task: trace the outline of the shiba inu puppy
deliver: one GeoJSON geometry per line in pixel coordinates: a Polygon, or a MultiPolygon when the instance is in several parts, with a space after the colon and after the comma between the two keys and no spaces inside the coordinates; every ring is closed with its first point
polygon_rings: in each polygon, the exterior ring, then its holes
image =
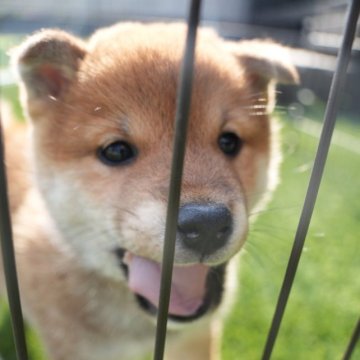
{"type": "MultiPolygon", "coordinates": [[[[168,191],[177,86],[186,30],[182,24],[154,24],[124,23],[97,31],[87,42],[60,30],[43,30],[30,37],[14,51],[13,58],[19,74],[23,107],[29,121],[28,125],[5,124],[8,177],[17,261],[23,305],[26,315],[43,341],[50,360],[134,360],[150,352],[153,346],[160,282],[160,272],[168,191]]],[[[174,269],[169,312],[167,359],[218,359],[219,320],[229,303],[235,260],[246,239],[249,212],[260,206],[276,184],[279,158],[276,141],[276,127],[269,117],[274,106],[275,82],[296,83],[297,72],[287,59],[285,49],[274,43],[263,41],[228,42],[221,39],[211,30],[201,29],[198,35],[192,100],[179,215],[174,269]]]]}

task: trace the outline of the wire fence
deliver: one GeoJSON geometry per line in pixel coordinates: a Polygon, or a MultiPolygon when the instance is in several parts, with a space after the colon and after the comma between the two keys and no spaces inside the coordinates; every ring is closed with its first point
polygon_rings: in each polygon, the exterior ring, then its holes
{"type": "MultiPolygon", "coordinates": [[[[290,256],[272,322],[262,356],[262,360],[270,359],[280,328],[296,273],[314,208],[324,169],[336,120],[340,96],[344,86],[346,72],[351,56],[351,52],[360,10],[360,1],[352,0],[349,4],[342,43],[338,54],[337,65],[333,78],[324,118],[324,122],[313,169],[290,256]]],[[[180,189],[185,149],[188,118],[190,106],[194,59],[194,51],[196,44],[196,35],[200,16],[201,0],[192,0],[189,13],[187,38],[178,90],[174,143],[166,224],[165,238],[162,265],[160,297],[154,354],[154,360],[163,360],[166,339],[168,310],[170,295],[176,233],[180,194],[180,189]]],[[[7,289],[13,332],[18,360],[27,360],[28,357],[17,277],[6,181],[3,139],[0,131],[0,236],[6,285],[7,289]]],[[[343,357],[344,360],[350,360],[360,335],[360,318],[356,324],[343,357]]]]}
{"type": "Polygon", "coordinates": [[[5,279],[8,296],[10,311],[12,326],[18,360],[28,360],[28,355],[25,337],[23,319],[19,291],[17,275],[13,242],[8,198],[7,195],[7,189],[5,165],[5,161],[2,128],[0,125],[0,238],[5,279]]]}
{"type": "Polygon", "coordinates": [[[187,129],[191,100],[193,75],[194,55],[197,30],[199,21],[201,0],[196,0],[191,2],[188,24],[188,30],[185,50],[178,91],[175,124],[175,131],[170,183],[169,192],[166,224],[162,266],[160,296],[155,344],[154,359],[159,360],[163,359],[166,335],[166,329],[169,305],[176,236],[180,198],[181,186],[186,140],[187,129]]]}

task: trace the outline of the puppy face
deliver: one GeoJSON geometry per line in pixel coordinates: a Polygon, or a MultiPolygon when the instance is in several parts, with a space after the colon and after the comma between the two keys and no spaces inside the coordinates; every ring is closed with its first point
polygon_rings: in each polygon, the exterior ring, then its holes
{"type": "MultiPolygon", "coordinates": [[[[117,280],[126,281],[142,308],[155,313],[157,304],[169,182],[177,86],[186,29],[180,25],[155,25],[123,24],[99,31],[86,43],[60,31],[45,31],[33,36],[19,48],[16,58],[22,79],[24,103],[33,125],[34,158],[39,186],[57,226],[63,235],[64,245],[73,250],[84,267],[117,280]]],[[[272,126],[268,115],[273,104],[273,81],[296,82],[296,72],[282,57],[282,49],[278,45],[258,42],[226,43],[209,30],[202,30],[199,35],[196,53],[194,82],[181,195],[170,311],[173,320],[182,321],[193,320],[216,308],[220,304],[227,261],[242,248],[247,233],[249,213],[272,187],[276,163],[272,142],[272,126]]]]}

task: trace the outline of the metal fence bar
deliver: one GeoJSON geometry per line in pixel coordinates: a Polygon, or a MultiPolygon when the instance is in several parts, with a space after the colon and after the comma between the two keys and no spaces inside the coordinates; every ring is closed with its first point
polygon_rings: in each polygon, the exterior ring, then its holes
{"type": "Polygon", "coordinates": [[[16,268],[10,216],[9,205],[7,194],[7,186],[6,177],[4,149],[2,132],[2,128],[0,123],[0,239],[5,278],[9,304],[11,319],[13,333],[17,356],[17,360],[27,360],[28,356],[25,336],[23,319],[20,298],[17,275],[16,268]]]}
{"type": "Polygon", "coordinates": [[[357,20],[359,16],[360,4],[360,0],[352,0],[349,6],[348,10],[343,38],[338,55],[336,69],[333,77],[328,100],[324,117],[324,123],[309,183],[308,188],[290,256],[282,286],[278,299],[277,305],[262,356],[262,360],[266,360],[270,359],[272,353],[284,313],[295,276],[314,208],[324,169],[335,123],[340,97],[345,81],[347,68],[351,55],[351,51],[356,29],[357,20]]]}
{"type": "Polygon", "coordinates": [[[360,319],[359,319],[352,334],[351,338],[344,355],[343,358],[343,360],[350,360],[351,357],[355,348],[357,342],[359,341],[360,337],[360,319]]]}
{"type": "Polygon", "coordinates": [[[199,21],[201,0],[192,0],[190,10],[188,21],[188,28],[184,56],[179,81],[175,122],[175,131],[169,191],[166,222],[165,237],[163,253],[159,307],[158,312],[154,356],[154,360],[163,360],[166,337],[167,321],[171,287],[177,225],[180,200],[180,196],[185,150],[188,119],[190,109],[194,66],[195,48],[197,29],[199,21]]]}

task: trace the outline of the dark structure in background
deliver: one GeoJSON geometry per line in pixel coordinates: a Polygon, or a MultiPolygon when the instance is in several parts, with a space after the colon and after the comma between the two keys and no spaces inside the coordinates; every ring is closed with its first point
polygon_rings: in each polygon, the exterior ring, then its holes
{"type": "MultiPolygon", "coordinates": [[[[335,58],[341,37],[347,0],[205,0],[203,7],[203,24],[213,26],[223,36],[232,39],[261,37],[271,38],[296,48],[303,48],[309,51],[295,51],[293,55],[294,61],[300,70],[302,87],[311,90],[314,95],[324,101],[327,99],[331,78],[335,65],[335,58]]],[[[99,27],[108,25],[120,20],[153,21],[169,21],[186,18],[187,2],[171,0],[120,0],[116,2],[109,0],[62,0],[61,2],[53,0],[1,0],[0,13],[0,33],[29,33],[44,27],[60,27],[83,36],[87,35],[99,27]]],[[[346,87],[343,96],[341,109],[359,118],[360,108],[359,96],[360,92],[360,29],[358,28],[346,87]]],[[[280,96],[280,102],[284,103],[297,102],[299,95],[288,91],[280,96]]]]}
{"type": "MultiPolygon", "coordinates": [[[[297,48],[303,48],[309,51],[301,53],[294,52],[293,57],[296,64],[300,70],[302,87],[310,89],[320,99],[325,102],[327,99],[335,63],[335,59],[344,27],[344,18],[348,1],[344,0],[289,0],[256,0],[258,12],[253,8],[251,23],[256,27],[256,35],[262,37],[264,29],[273,38],[297,48]]],[[[349,68],[346,85],[342,98],[341,110],[350,113],[356,120],[360,118],[360,102],[358,101],[360,92],[360,28],[358,25],[357,34],[353,49],[353,57],[349,68]]],[[[289,98],[283,99],[280,94],[280,101],[289,102],[289,98]]]]}
{"type": "MultiPolygon", "coordinates": [[[[295,0],[290,1],[282,0],[258,0],[254,2],[259,3],[259,12],[254,12],[253,23],[261,27],[267,28],[271,36],[293,46],[310,50],[301,56],[294,56],[294,60],[301,70],[302,87],[311,89],[321,100],[326,101],[329,89],[337,52],[340,43],[344,25],[344,17],[348,0],[325,0],[321,1],[295,0]]],[[[351,113],[359,119],[360,107],[359,99],[360,89],[360,28],[358,24],[353,50],[353,58],[348,73],[346,85],[342,98],[341,110],[351,113]]]]}

